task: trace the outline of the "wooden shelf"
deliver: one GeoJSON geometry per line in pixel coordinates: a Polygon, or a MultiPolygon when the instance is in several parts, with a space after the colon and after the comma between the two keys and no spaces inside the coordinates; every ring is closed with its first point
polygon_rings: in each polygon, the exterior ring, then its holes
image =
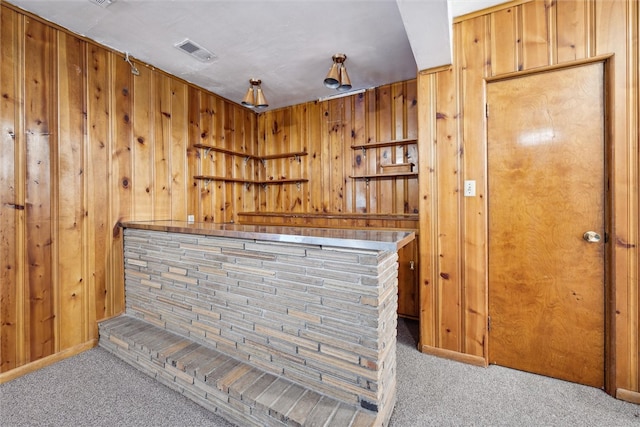
{"type": "Polygon", "coordinates": [[[295,183],[299,184],[301,183],[308,182],[308,179],[294,178],[277,179],[269,180],[259,180],[243,179],[223,177],[215,176],[199,175],[194,177],[194,179],[199,180],[204,180],[205,182],[212,181],[231,182],[248,184],[246,185],[256,184],[264,186],[271,184],[280,184],[295,183]]]}
{"type": "Polygon", "coordinates": [[[398,173],[382,173],[378,174],[356,175],[350,175],[349,178],[356,179],[367,179],[365,180],[374,179],[396,178],[398,177],[418,177],[418,172],[400,172],[398,173]]]}
{"type": "Polygon", "coordinates": [[[367,144],[355,145],[350,146],[353,149],[361,149],[365,150],[368,148],[374,148],[392,146],[402,145],[406,145],[410,144],[417,143],[417,138],[410,139],[405,139],[389,141],[372,142],[367,144]]]}
{"type": "Polygon", "coordinates": [[[293,157],[299,157],[308,155],[308,152],[293,152],[291,153],[285,153],[275,154],[263,156],[258,156],[257,158],[261,160],[267,160],[284,158],[293,157]]]}
{"type": "MultiPolygon", "coordinates": [[[[248,188],[251,184],[257,184],[265,187],[270,184],[274,184],[278,185],[292,183],[297,184],[299,189],[301,183],[308,182],[308,179],[296,178],[291,178],[264,180],[242,179],[215,176],[199,175],[193,179],[205,181],[205,186],[211,181],[242,183],[248,188]]],[[[308,152],[298,152],[282,153],[263,156],[258,156],[240,152],[205,144],[194,144],[193,146],[197,148],[214,151],[229,155],[244,157],[246,161],[250,159],[262,161],[263,166],[266,166],[266,161],[269,160],[294,157],[300,162],[300,157],[308,155],[308,152]]]]}
{"type": "Polygon", "coordinates": [[[200,175],[198,176],[194,176],[194,179],[198,180],[213,181],[235,182],[240,183],[245,183],[250,184],[259,183],[259,181],[247,179],[229,178],[225,177],[211,176],[200,175]]]}
{"type": "Polygon", "coordinates": [[[239,152],[227,149],[209,145],[203,144],[194,144],[194,147],[218,152],[230,155],[243,157],[250,159],[260,159],[259,157],[251,154],[239,152]]]}
{"type": "Polygon", "coordinates": [[[308,152],[301,152],[283,153],[261,156],[240,152],[235,151],[210,145],[202,144],[194,144],[194,147],[218,152],[230,155],[236,156],[243,157],[247,159],[253,159],[262,161],[264,164],[264,161],[268,160],[292,157],[299,157],[308,155],[308,152]]]}

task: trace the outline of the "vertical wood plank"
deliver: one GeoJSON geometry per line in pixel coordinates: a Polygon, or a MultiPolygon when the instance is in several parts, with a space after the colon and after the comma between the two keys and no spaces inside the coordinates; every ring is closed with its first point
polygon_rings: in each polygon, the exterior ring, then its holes
{"type": "MultiPolygon", "coordinates": [[[[270,123],[273,119],[273,112],[267,112],[261,114],[257,124],[258,142],[256,148],[256,155],[263,155],[266,151],[267,138],[269,138],[268,134],[270,127],[270,123]]],[[[256,205],[258,211],[262,210],[266,210],[266,203],[265,192],[263,191],[255,185],[252,185],[256,199],[257,207],[256,205]]],[[[255,180],[264,180],[266,176],[265,168],[260,165],[256,165],[254,172],[255,180]]]]}
{"type": "Polygon", "coordinates": [[[29,320],[28,329],[29,342],[28,353],[29,360],[36,360],[54,353],[54,318],[52,248],[52,221],[51,158],[53,149],[52,134],[56,130],[50,128],[54,112],[52,104],[55,100],[54,81],[53,40],[54,34],[51,28],[33,19],[26,19],[25,26],[25,98],[30,101],[25,104],[26,156],[26,243],[28,268],[26,274],[28,289],[27,299],[29,320]]]}
{"type": "MultiPolygon", "coordinates": [[[[366,114],[365,93],[355,95],[353,103],[353,111],[352,115],[353,119],[350,143],[352,145],[364,145],[367,141],[366,114]]],[[[352,180],[351,186],[353,189],[353,212],[364,213],[367,211],[367,184],[365,180],[352,180]]],[[[359,149],[355,150],[351,149],[352,164],[351,171],[353,176],[365,175],[367,166],[366,157],[365,153],[359,149]]]]}
{"type": "MultiPolygon", "coordinates": [[[[518,68],[518,48],[520,41],[518,38],[518,20],[517,7],[499,10],[490,15],[491,23],[491,60],[492,74],[493,76],[516,71],[518,68]]],[[[455,46],[462,47],[466,46],[463,42],[455,46]]]]}
{"type": "Polygon", "coordinates": [[[583,59],[588,57],[588,50],[589,44],[587,26],[589,22],[587,18],[589,15],[589,5],[585,0],[580,1],[558,2],[554,4],[556,9],[557,47],[557,55],[558,63],[562,63],[574,60],[583,59]]]}
{"type": "Polygon", "coordinates": [[[522,67],[526,70],[551,64],[549,59],[550,53],[550,25],[547,7],[546,0],[535,0],[521,5],[522,15],[522,47],[523,51],[522,58],[522,67]]]}
{"type": "MultiPolygon", "coordinates": [[[[233,137],[234,141],[233,145],[235,150],[241,152],[246,152],[246,136],[244,128],[244,108],[233,105],[232,112],[233,119],[232,124],[234,132],[233,137]]],[[[244,192],[244,185],[240,184],[231,186],[231,193],[228,200],[229,206],[226,210],[225,222],[235,221],[238,209],[242,209],[243,204],[242,200],[244,192]]],[[[233,156],[233,173],[236,178],[245,178],[248,168],[250,168],[249,162],[245,162],[243,157],[233,156]]]]}
{"type": "Polygon", "coordinates": [[[437,286],[439,323],[438,346],[448,350],[461,351],[462,337],[462,317],[460,312],[462,305],[460,261],[460,225],[461,221],[460,202],[460,165],[461,146],[457,132],[456,113],[456,90],[454,69],[438,73],[436,111],[437,122],[436,139],[437,148],[436,167],[439,172],[438,181],[438,204],[437,215],[439,264],[437,270],[439,274],[437,286]]]}
{"type": "MultiPolygon", "coordinates": [[[[200,143],[208,145],[216,145],[217,130],[215,126],[216,106],[216,100],[211,95],[203,93],[200,98],[200,109],[199,113],[200,133],[200,143]]],[[[201,182],[199,186],[200,193],[199,196],[199,204],[201,212],[200,217],[200,221],[210,222],[214,221],[214,215],[212,191],[215,187],[216,183],[201,182]]],[[[202,175],[215,175],[217,171],[213,164],[217,153],[211,151],[207,156],[206,152],[200,152],[201,157],[200,162],[200,166],[202,175]]]]}
{"type": "MultiPolygon", "coordinates": [[[[394,139],[393,112],[393,98],[391,86],[384,86],[376,89],[377,103],[377,113],[375,117],[377,121],[376,141],[389,141],[394,139]]],[[[392,180],[375,180],[378,208],[377,213],[383,213],[388,214],[393,212],[394,206],[394,202],[397,198],[396,189],[392,180]]],[[[394,155],[396,148],[387,146],[378,149],[376,169],[377,174],[381,172],[380,163],[388,164],[394,162],[394,155]]]]}
{"type": "Polygon", "coordinates": [[[155,139],[153,113],[155,101],[154,97],[155,93],[152,89],[153,71],[145,67],[141,67],[140,74],[133,77],[133,129],[134,141],[132,145],[133,164],[135,165],[132,176],[133,211],[135,220],[149,220],[154,219],[153,203],[154,204],[153,182],[155,154],[155,148],[154,143],[155,139]]]}
{"type": "Polygon", "coordinates": [[[109,72],[109,57],[104,49],[89,45],[88,50],[87,83],[87,131],[88,135],[86,172],[89,176],[87,188],[87,220],[89,224],[89,236],[87,244],[90,253],[89,278],[89,287],[94,295],[93,308],[90,313],[93,317],[89,317],[90,338],[97,337],[97,327],[93,321],[105,318],[107,314],[107,295],[108,289],[106,268],[108,256],[108,249],[111,245],[109,214],[111,202],[111,193],[109,185],[105,185],[110,179],[110,163],[109,154],[112,150],[112,141],[110,133],[110,120],[109,113],[111,106],[109,100],[110,87],[109,72]]]}
{"type": "MultiPolygon", "coordinates": [[[[392,129],[391,136],[392,140],[405,139],[406,113],[405,82],[397,83],[391,85],[392,107],[391,125],[392,129]]],[[[394,187],[394,195],[393,199],[388,201],[392,209],[391,213],[405,213],[408,202],[406,198],[407,188],[407,178],[395,178],[390,182],[394,187]]],[[[405,163],[406,159],[407,145],[392,146],[390,164],[405,163]]]]}
{"type": "Polygon", "coordinates": [[[109,223],[112,228],[112,237],[107,282],[110,288],[107,293],[109,310],[108,316],[121,312],[124,308],[124,296],[123,243],[121,230],[118,226],[118,222],[134,219],[133,205],[134,201],[133,192],[133,130],[132,126],[133,116],[133,77],[129,65],[114,54],[109,54],[109,61],[111,68],[111,103],[113,110],[111,122],[113,139],[111,160],[112,194],[111,217],[109,223]]]}
{"type": "Polygon", "coordinates": [[[84,50],[80,40],[58,31],[58,50],[57,67],[59,103],[56,107],[58,114],[58,142],[56,175],[52,181],[57,187],[58,200],[57,204],[58,252],[58,299],[56,307],[60,349],[65,349],[84,342],[86,325],[85,320],[85,305],[86,291],[84,269],[84,228],[86,207],[84,200],[85,191],[84,180],[86,166],[84,162],[85,132],[84,112],[86,111],[84,90],[85,84],[85,65],[84,50]]]}
{"type": "Polygon", "coordinates": [[[171,166],[172,108],[171,83],[169,77],[165,76],[160,73],[152,73],[152,80],[153,102],[152,117],[153,138],[149,143],[153,148],[153,158],[152,179],[150,185],[153,196],[153,218],[160,220],[171,219],[171,166]]]}
{"type": "MultiPolygon", "coordinates": [[[[418,104],[417,79],[405,82],[406,97],[405,104],[405,138],[418,139],[418,104]]],[[[419,181],[415,178],[406,178],[405,209],[403,213],[414,214],[419,214],[418,202],[419,198],[419,181]]],[[[414,171],[417,171],[420,165],[418,144],[411,144],[406,147],[406,162],[414,163],[414,171]]]]}
{"type": "MultiPolygon", "coordinates": [[[[378,95],[378,88],[365,92],[365,104],[366,114],[365,118],[366,140],[367,143],[379,141],[377,128],[378,122],[377,117],[378,103],[377,105],[378,95]]],[[[367,204],[365,213],[378,213],[378,203],[377,180],[372,180],[367,182],[365,187],[367,204]]],[[[366,166],[365,165],[366,174],[373,174],[378,172],[378,166],[379,150],[376,148],[368,149],[363,153],[366,166]]]]}
{"type": "Polygon", "coordinates": [[[437,157],[437,74],[424,72],[418,75],[418,90],[420,101],[418,110],[419,180],[420,195],[419,200],[419,263],[421,267],[419,273],[420,317],[420,347],[437,345],[438,324],[437,301],[438,266],[437,227],[437,175],[439,171],[436,164],[437,157]]]}
{"type": "MultiPolygon", "coordinates": [[[[251,111],[244,111],[243,118],[243,130],[245,133],[245,152],[255,155],[259,152],[259,147],[260,135],[258,131],[258,119],[251,111]]],[[[255,186],[251,186],[246,190],[244,186],[241,190],[240,196],[242,199],[242,204],[240,204],[244,211],[257,211],[259,206],[258,195],[258,191],[255,186]]],[[[259,167],[253,162],[245,164],[245,177],[255,180],[259,178],[259,167]]]]}
{"type": "Polygon", "coordinates": [[[187,205],[187,214],[194,214],[194,219],[198,222],[203,222],[203,217],[202,206],[200,203],[200,194],[204,185],[203,181],[193,179],[194,176],[203,175],[202,164],[205,156],[204,151],[193,146],[201,142],[201,122],[200,118],[201,98],[201,92],[193,87],[189,86],[187,90],[188,140],[187,158],[188,176],[187,205]]]}
{"type": "Polygon", "coordinates": [[[329,181],[330,185],[329,199],[327,204],[330,212],[343,212],[343,178],[344,174],[343,165],[343,150],[342,129],[344,125],[343,115],[344,111],[344,99],[339,99],[329,101],[328,141],[329,149],[329,154],[328,163],[330,171],[329,181]]]}
{"type": "Polygon", "coordinates": [[[170,218],[176,220],[186,220],[188,214],[195,214],[195,212],[189,210],[187,199],[189,179],[188,172],[188,152],[189,142],[188,131],[189,127],[188,106],[188,88],[186,84],[171,78],[170,82],[171,100],[171,124],[170,128],[171,136],[169,141],[170,145],[169,149],[170,161],[170,199],[171,207],[170,218]]]}
{"type": "MultiPolygon", "coordinates": [[[[496,43],[501,44],[501,40],[496,41],[490,40],[490,16],[481,16],[459,24],[461,41],[457,46],[461,65],[458,69],[459,102],[464,110],[464,121],[459,121],[463,148],[461,180],[474,180],[476,184],[476,197],[463,197],[462,191],[458,193],[463,210],[463,239],[461,253],[463,264],[462,271],[464,280],[463,307],[463,351],[468,354],[485,357],[487,306],[486,278],[487,272],[487,217],[486,188],[484,184],[487,180],[486,159],[486,141],[484,128],[485,116],[485,99],[484,78],[491,74],[491,46],[496,43]]],[[[507,38],[507,43],[513,42],[507,38]]]]}
{"type": "Polygon", "coordinates": [[[23,337],[19,330],[19,326],[23,321],[20,307],[23,303],[22,286],[19,270],[23,263],[21,259],[23,254],[19,250],[20,231],[18,215],[24,213],[24,201],[20,197],[18,186],[22,186],[21,167],[20,163],[23,140],[23,134],[20,128],[21,105],[20,92],[20,79],[21,71],[19,67],[20,44],[19,27],[22,18],[15,13],[4,8],[0,8],[0,56],[3,60],[0,64],[0,236],[0,259],[3,263],[0,267],[0,373],[13,369],[20,365],[20,348],[23,337]]]}
{"type": "MultiPolygon", "coordinates": [[[[219,121],[220,131],[219,135],[222,135],[223,147],[237,152],[238,148],[235,145],[235,134],[233,113],[234,115],[234,109],[229,103],[222,99],[218,99],[218,109],[222,114],[219,121]]],[[[239,184],[228,182],[220,182],[220,193],[215,195],[217,201],[216,207],[217,222],[229,222],[232,218],[233,188],[239,184]]],[[[236,177],[236,164],[241,159],[235,156],[222,155],[219,164],[223,176],[228,177],[236,177]]]]}
{"type": "MultiPolygon", "coordinates": [[[[309,154],[307,162],[308,166],[307,173],[308,177],[317,176],[322,176],[324,152],[323,150],[326,140],[324,129],[324,115],[326,102],[315,102],[308,105],[309,124],[308,139],[308,146],[309,154]]],[[[323,180],[315,179],[310,179],[308,184],[309,190],[309,207],[311,212],[318,213],[322,213],[324,208],[322,203],[323,189],[323,180]]]]}
{"type": "Polygon", "coordinates": [[[353,151],[350,146],[353,144],[353,138],[354,116],[355,111],[354,107],[355,101],[355,97],[345,97],[344,123],[342,130],[342,138],[344,142],[342,148],[343,170],[345,171],[343,177],[343,200],[344,212],[354,212],[354,200],[355,198],[353,193],[354,189],[353,182],[348,176],[354,172],[353,151]]]}
{"type": "MultiPolygon", "coordinates": [[[[297,151],[309,153],[309,129],[310,129],[308,104],[303,104],[298,110],[297,115],[299,122],[299,128],[297,134],[298,141],[295,145],[297,151]]],[[[297,203],[296,207],[296,211],[301,212],[309,212],[309,184],[308,183],[302,183],[296,194],[296,199],[297,203]]],[[[308,168],[309,158],[307,155],[298,159],[297,177],[309,179],[309,172],[308,168]]]]}

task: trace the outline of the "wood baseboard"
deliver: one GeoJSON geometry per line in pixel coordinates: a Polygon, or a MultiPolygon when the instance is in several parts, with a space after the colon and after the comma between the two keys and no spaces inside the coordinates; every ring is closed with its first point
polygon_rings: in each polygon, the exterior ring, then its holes
{"type": "Polygon", "coordinates": [[[98,343],[98,339],[94,339],[87,342],[61,351],[57,353],[16,368],[0,374],[0,385],[22,376],[58,362],[65,359],[76,355],[95,347],[98,343]]]}
{"type": "Polygon", "coordinates": [[[443,358],[465,363],[477,366],[484,367],[488,366],[485,357],[471,355],[458,352],[429,346],[423,345],[418,349],[423,353],[428,354],[443,358]]]}
{"type": "Polygon", "coordinates": [[[615,397],[618,399],[629,402],[637,404],[640,404],[640,392],[628,390],[620,388],[616,389],[615,397]]]}

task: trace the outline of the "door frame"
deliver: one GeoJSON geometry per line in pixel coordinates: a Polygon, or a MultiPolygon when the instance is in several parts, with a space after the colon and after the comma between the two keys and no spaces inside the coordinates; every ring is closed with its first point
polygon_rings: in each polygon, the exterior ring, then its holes
{"type": "MultiPolygon", "coordinates": [[[[608,54],[571,62],[488,77],[484,78],[484,90],[485,104],[487,100],[487,85],[493,82],[524,77],[531,75],[572,68],[599,63],[603,63],[604,111],[604,204],[604,224],[605,234],[604,257],[604,364],[604,390],[611,395],[615,395],[615,335],[615,284],[613,267],[615,262],[610,236],[615,236],[613,218],[615,183],[612,176],[612,161],[614,157],[613,121],[612,117],[615,113],[613,109],[614,102],[613,97],[613,54],[608,54]]],[[[487,269],[486,274],[485,311],[489,317],[489,278],[487,269]]],[[[488,365],[490,339],[488,329],[484,346],[485,361],[488,365]]],[[[486,200],[487,212],[485,227],[486,235],[484,240],[488,243],[488,218],[490,214],[486,200]]],[[[485,119],[485,140],[487,148],[489,143],[488,128],[488,119],[485,119]]],[[[488,157],[484,157],[485,169],[488,171],[488,157]]],[[[485,262],[488,267],[488,245],[485,262]]],[[[488,174],[485,183],[485,188],[488,188],[488,174]]]]}

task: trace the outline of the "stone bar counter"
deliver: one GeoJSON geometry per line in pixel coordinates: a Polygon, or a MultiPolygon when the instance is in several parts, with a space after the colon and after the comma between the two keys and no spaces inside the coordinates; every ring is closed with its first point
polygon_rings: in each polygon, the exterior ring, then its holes
{"type": "MultiPolygon", "coordinates": [[[[370,420],[365,425],[387,425],[396,399],[396,351],[398,250],[414,238],[412,231],[325,229],[168,221],[123,222],[126,315],[190,340],[195,345],[206,346],[251,368],[278,378],[255,401],[235,391],[243,379],[227,378],[226,394],[215,407],[232,421],[260,425],[280,425],[296,416],[307,393],[316,393],[331,404],[327,420],[331,421],[341,410],[345,419],[351,417],[350,425],[360,425],[353,420],[370,420]],[[274,419],[273,424],[257,411],[261,404],[274,419]],[[276,412],[266,400],[280,407],[276,412]],[[343,406],[353,408],[347,416],[343,406]],[[282,391],[274,384],[282,381],[282,391]],[[292,396],[295,385],[300,390],[292,396]]],[[[197,391],[186,393],[186,383],[177,388],[187,395],[201,393],[208,376],[203,376],[200,385],[196,368],[189,377],[189,365],[178,359],[171,362],[173,380],[191,384],[197,391]]],[[[120,351],[130,345],[115,336],[109,344],[117,343],[120,351]]]]}

